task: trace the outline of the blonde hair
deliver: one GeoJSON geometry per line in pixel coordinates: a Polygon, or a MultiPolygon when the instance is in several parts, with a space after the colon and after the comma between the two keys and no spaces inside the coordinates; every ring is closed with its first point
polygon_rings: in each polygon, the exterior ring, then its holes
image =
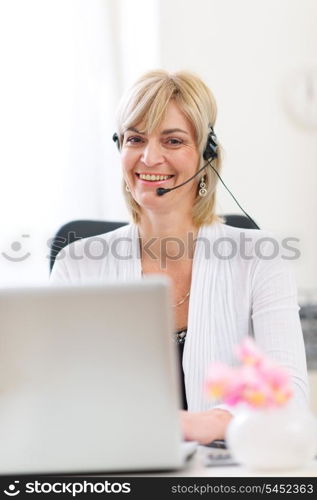
{"type": "MultiPolygon", "coordinates": [[[[210,90],[199,77],[192,73],[184,71],[171,74],[163,70],[155,70],[142,75],[122,98],[118,110],[117,121],[119,144],[121,148],[125,131],[129,128],[135,127],[142,122],[142,128],[148,135],[157,129],[164,117],[168,105],[171,100],[175,102],[193,126],[196,144],[201,158],[199,169],[207,162],[203,158],[203,154],[207,141],[210,124],[213,128],[216,119],[217,111],[215,99],[210,90]]],[[[208,193],[205,197],[198,196],[199,186],[197,184],[197,191],[192,213],[194,224],[198,227],[204,224],[209,224],[219,219],[215,213],[217,176],[211,168],[206,167],[201,174],[201,179],[204,175],[208,193]]],[[[141,207],[125,188],[125,183],[123,179],[123,193],[134,222],[138,223],[140,219],[141,207]]],[[[218,143],[217,156],[212,163],[215,169],[219,174],[221,166],[221,151],[218,143]]]]}

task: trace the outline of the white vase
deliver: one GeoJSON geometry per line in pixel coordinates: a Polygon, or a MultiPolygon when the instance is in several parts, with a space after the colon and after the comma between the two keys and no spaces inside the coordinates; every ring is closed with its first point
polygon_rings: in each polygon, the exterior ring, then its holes
{"type": "Polygon", "coordinates": [[[302,467],[311,461],[317,452],[317,421],[310,411],[287,406],[279,408],[258,410],[246,409],[240,409],[231,421],[227,430],[226,439],[230,452],[235,460],[251,469],[258,470],[271,470],[294,469],[302,467]]]}

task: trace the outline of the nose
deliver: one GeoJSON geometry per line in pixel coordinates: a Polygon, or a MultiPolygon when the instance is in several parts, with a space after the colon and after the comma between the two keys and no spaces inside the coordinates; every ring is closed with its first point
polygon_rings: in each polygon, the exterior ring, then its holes
{"type": "Polygon", "coordinates": [[[162,151],[161,145],[158,141],[149,139],[146,144],[143,150],[141,160],[144,164],[145,166],[150,167],[158,165],[164,162],[164,157],[162,151]]]}

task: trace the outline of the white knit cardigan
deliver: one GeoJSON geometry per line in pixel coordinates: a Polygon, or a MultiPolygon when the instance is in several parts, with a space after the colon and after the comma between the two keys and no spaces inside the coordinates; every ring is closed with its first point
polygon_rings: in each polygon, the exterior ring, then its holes
{"type": "MultiPolygon", "coordinates": [[[[209,363],[221,362],[233,365],[237,363],[233,347],[246,336],[252,336],[263,351],[288,369],[292,376],[295,406],[307,406],[308,400],[307,370],[304,345],[298,311],[296,286],[289,264],[282,255],[270,257],[274,246],[270,240],[271,235],[260,230],[248,230],[235,228],[219,223],[200,227],[197,237],[193,263],[189,305],[188,326],[183,358],[183,364],[187,402],[189,411],[203,411],[213,407],[203,394],[203,386],[209,363]]],[[[92,281],[104,281],[118,279],[125,281],[141,278],[141,265],[138,226],[131,224],[100,236],[76,241],[61,251],[56,260],[51,276],[51,282],[58,284],[82,284],[92,281]]]]}

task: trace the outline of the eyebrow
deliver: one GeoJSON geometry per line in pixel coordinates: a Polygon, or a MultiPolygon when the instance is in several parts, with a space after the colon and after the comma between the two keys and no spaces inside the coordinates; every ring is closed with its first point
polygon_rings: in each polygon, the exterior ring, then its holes
{"type": "Polygon", "coordinates": [[[170,129],[167,129],[163,131],[162,130],[162,134],[166,135],[169,134],[176,132],[180,132],[185,134],[188,135],[188,132],[185,131],[179,128],[174,128],[170,129]]]}
{"type": "Polygon", "coordinates": [[[143,133],[135,128],[133,127],[129,127],[129,128],[125,130],[125,133],[129,131],[130,131],[143,135],[143,133]]]}
{"type": "MultiPolygon", "coordinates": [[[[175,132],[179,132],[184,133],[184,134],[189,135],[188,132],[185,131],[179,128],[173,128],[171,129],[167,129],[163,131],[162,130],[162,135],[167,135],[175,132]]],[[[132,131],[139,134],[144,135],[144,132],[142,132],[138,130],[134,127],[129,127],[125,132],[132,131]]]]}

